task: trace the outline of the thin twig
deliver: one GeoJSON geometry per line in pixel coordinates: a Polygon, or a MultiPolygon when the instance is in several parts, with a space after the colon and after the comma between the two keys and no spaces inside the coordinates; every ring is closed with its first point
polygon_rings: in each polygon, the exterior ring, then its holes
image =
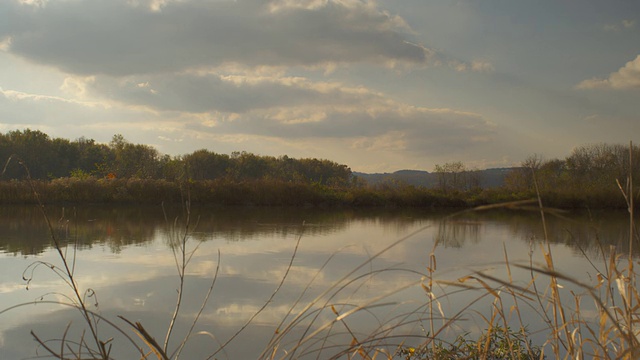
{"type": "Polygon", "coordinates": [[[211,295],[217,279],[219,272],[221,255],[219,249],[218,251],[217,264],[213,279],[206,295],[197,314],[194,319],[190,328],[177,350],[171,356],[171,358],[179,359],[181,353],[189,338],[190,338],[194,328],[200,317],[211,295]]]}

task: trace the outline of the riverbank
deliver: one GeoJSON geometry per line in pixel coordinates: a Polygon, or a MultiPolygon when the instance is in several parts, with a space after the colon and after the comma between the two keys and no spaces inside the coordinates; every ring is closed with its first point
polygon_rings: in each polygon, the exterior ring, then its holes
{"type": "MultiPolygon", "coordinates": [[[[408,185],[350,186],[335,186],[312,183],[264,179],[240,181],[225,179],[193,181],[173,181],[150,179],[112,179],[91,177],[81,178],[70,177],[51,180],[22,180],[0,181],[0,204],[26,204],[37,203],[34,190],[43,202],[49,204],[143,204],[180,203],[188,199],[195,204],[221,205],[288,206],[337,207],[400,207],[463,208],[517,201],[535,198],[536,194],[530,191],[513,192],[505,188],[477,189],[466,191],[443,191],[435,189],[408,185]]],[[[626,203],[620,193],[610,189],[586,193],[576,190],[544,191],[541,195],[545,206],[569,209],[579,209],[626,208],[626,203]]]]}

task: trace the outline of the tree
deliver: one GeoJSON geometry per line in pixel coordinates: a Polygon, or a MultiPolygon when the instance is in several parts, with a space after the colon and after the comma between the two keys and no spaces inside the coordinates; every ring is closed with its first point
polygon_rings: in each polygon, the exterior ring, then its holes
{"type": "Polygon", "coordinates": [[[195,151],[191,154],[182,157],[188,178],[194,180],[203,180],[214,179],[226,176],[230,163],[230,159],[228,155],[218,154],[205,149],[195,151]]]}
{"type": "MultiPolygon", "coordinates": [[[[51,142],[48,135],[38,130],[33,130],[27,129],[23,131],[17,130],[8,132],[6,138],[8,145],[8,152],[5,160],[14,155],[18,157],[13,161],[17,162],[19,158],[29,168],[32,178],[39,179],[46,179],[52,169],[51,162],[53,155],[51,149],[51,142]]],[[[24,171],[21,167],[10,164],[5,174],[5,178],[21,178],[25,176],[24,171]]]]}
{"type": "Polygon", "coordinates": [[[80,155],[78,147],[67,139],[55,138],[50,142],[51,153],[50,162],[46,164],[48,177],[56,178],[69,176],[72,170],[77,168],[80,155]]]}
{"type": "Polygon", "coordinates": [[[108,145],[96,143],[94,139],[88,139],[84,137],[80,137],[73,142],[78,149],[79,157],[77,164],[77,169],[85,173],[87,173],[101,177],[107,176],[110,170],[109,167],[113,162],[115,158],[115,155],[108,145]]]}
{"type": "Polygon", "coordinates": [[[575,147],[571,154],[563,160],[557,159],[544,161],[540,155],[531,155],[523,162],[521,167],[511,171],[505,179],[506,187],[516,191],[533,191],[534,187],[533,180],[534,174],[540,191],[567,191],[578,192],[603,191],[617,191],[617,180],[623,182],[632,171],[635,178],[640,177],[640,150],[636,145],[632,149],[634,162],[630,171],[629,160],[629,148],[623,145],[599,143],[575,147]]]}
{"type": "Polygon", "coordinates": [[[132,177],[141,178],[157,178],[160,173],[159,152],[154,148],[147,145],[133,144],[124,139],[123,135],[115,134],[112,139],[109,146],[114,153],[113,163],[109,166],[111,171],[118,177],[123,178],[128,178],[132,177]]]}
{"type": "Polygon", "coordinates": [[[533,177],[542,165],[544,161],[542,156],[538,154],[534,154],[527,157],[525,160],[521,162],[520,167],[512,169],[505,178],[505,186],[514,191],[534,191],[534,186],[533,177]]]}
{"type": "MultiPolygon", "coordinates": [[[[629,173],[628,159],[629,155],[629,150],[626,146],[601,143],[576,147],[571,154],[566,160],[566,165],[572,182],[577,188],[587,189],[593,187],[616,187],[616,179],[624,179],[629,173]]],[[[634,153],[638,152],[637,147],[634,147],[634,153]]]]}
{"type": "Polygon", "coordinates": [[[461,162],[456,162],[445,163],[444,165],[435,164],[434,171],[438,177],[438,188],[445,193],[451,190],[455,190],[460,191],[469,189],[469,183],[467,180],[467,171],[465,165],[461,162]]]}

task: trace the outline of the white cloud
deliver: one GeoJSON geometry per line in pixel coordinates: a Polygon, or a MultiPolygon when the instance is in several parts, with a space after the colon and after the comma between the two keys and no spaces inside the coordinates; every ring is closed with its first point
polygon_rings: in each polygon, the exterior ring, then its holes
{"type": "Polygon", "coordinates": [[[245,113],[253,110],[313,106],[330,106],[334,108],[357,107],[373,101],[385,101],[380,95],[365,89],[356,87],[347,87],[337,82],[316,82],[300,77],[286,77],[235,75],[209,73],[204,75],[188,74],[126,77],[119,79],[101,77],[69,81],[65,80],[65,88],[78,89],[74,91],[89,91],[96,96],[135,106],[143,106],[156,111],[174,111],[190,113],[211,113],[215,112],[236,113],[245,113]]]}
{"type": "Polygon", "coordinates": [[[473,60],[471,64],[471,68],[473,71],[480,72],[492,72],[495,70],[493,66],[490,62],[482,60],[473,60]]]}
{"type": "Polygon", "coordinates": [[[173,0],[127,0],[127,4],[133,7],[143,7],[155,12],[161,11],[168,3],[173,0]]]}
{"type": "Polygon", "coordinates": [[[349,87],[337,82],[314,82],[303,77],[238,76],[215,75],[197,76],[189,74],[170,77],[137,77],[114,81],[107,78],[98,78],[92,85],[91,91],[127,106],[145,107],[154,112],[175,112],[187,115],[185,126],[196,131],[244,137],[267,137],[287,140],[332,138],[353,139],[356,143],[365,136],[373,138],[362,143],[361,148],[390,148],[420,151],[425,147],[438,151],[453,147],[456,140],[464,140],[463,148],[477,139],[485,139],[493,137],[494,127],[479,115],[447,109],[431,109],[395,102],[381,94],[362,87],[349,87]],[[149,88],[157,89],[156,94],[149,92],[149,88]]]}
{"type": "Polygon", "coordinates": [[[158,136],[158,139],[163,141],[172,142],[181,142],[185,139],[173,138],[168,137],[164,136],[160,136],[162,135],[158,136]]]}
{"type": "Polygon", "coordinates": [[[361,168],[380,166],[390,170],[440,161],[483,159],[491,152],[507,153],[504,129],[491,125],[484,112],[507,124],[506,118],[527,118],[510,114],[501,118],[492,110],[503,104],[490,104],[491,84],[498,76],[474,76],[470,74],[495,72],[492,62],[500,57],[489,47],[480,51],[472,49],[462,52],[439,38],[437,22],[413,23],[420,32],[414,31],[405,20],[416,19],[409,6],[386,2],[389,12],[374,0],[87,0],[30,1],[46,6],[28,6],[13,0],[0,2],[0,13],[7,13],[12,21],[0,24],[0,63],[6,67],[1,85],[7,90],[0,94],[0,116],[15,127],[29,124],[54,136],[69,138],[84,136],[107,142],[113,133],[121,133],[131,141],[156,145],[161,152],[180,155],[204,147],[220,152],[244,150],[262,154],[327,158],[361,168]],[[468,93],[480,88],[489,90],[480,97],[468,93]],[[445,49],[433,51],[428,44],[432,41],[445,49]],[[461,86],[447,81],[452,74],[455,81],[468,82],[461,86]],[[446,54],[463,54],[460,61],[446,54]],[[466,108],[483,114],[458,111],[466,108]],[[460,77],[453,71],[468,73],[460,77]],[[477,101],[465,103],[470,96],[477,101]],[[449,105],[451,109],[434,108],[449,105]]]}
{"type": "Polygon", "coordinates": [[[379,136],[358,138],[353,142],[352,147],[354,149],[370,151],[403,151],[407,149],[407,144],[405,140],[406,135],[404,132],[392,131],[379,136]]]}
{"type": "Polygon", "coordinates": [[[19,3],[22,5],[27,5],[37,7],[42,7],[46,6],[49,1],[47,0],[18,0],[18,4],[19,3]]]}
{"type": "Polygon", "coordinates": [[[218,134],[242,134],[253,136],[285,139],[292,141],[307,139],[314,141],[321,139],[341,139],[344,146],[363,150],[384,149],[395,151],[401,150],[415,154],[420,153],[428,153],[434,155],[455,151],[463,151],[479,144],[473,139],[493,139],[495,135],[495,127],[478,115],[446,109],[436,109],[418,108],[391,102],[383,104],[372,101],[369,108],[367,102],[360,108],[332,108],[328,106],[320,108],[312,107],[298,109],[298,112],[290,111],[292,118],[284,118],[282,113],[277,110],[253,111],[232,122],[219,121],[212,127],[207,127],[203,124],[193,123],[187,127],[199,132],[208,132],[218,134]],[[298,117],[302,117],[303,121],[294,121],[298,117]]]}
{"type": "Polygon", "coordinates": [[[449,64],[449,66],[453,69],[458,72],[465,72],[469,70],[469,66],[467,63],[456,61],[450,61],[449,64]]]}
{"type": "MultiPolygon", "coordinates": [[[[361,86],[351,86],[335,81],[316,81],[300,76],[284,76],[280,73],[267,71],[252,72],[221,70],[159,75],[142,75],[113,78],[105,76],[67,76],[60,89],[71,98],[33,94],[8,90],[1,93],[11,104],[4,107],[5,118],[12,118],[11,114],[29,114],[28,119],[21,115],[22,122],[57,127],[50,135],[70,138],[82,136],[95,137],[98,132],[104,138],[116,133],[130,134],[144,132],[145,138],[130,139],[135,142],[160,143],[159,151],[175,151],[177,142],[166,140],[175,139],[198,147],[225,144],[225,149],[255,151],[262,154],[269,153],[328,158],[343,162],[356,163],[355,157],[370,157],[367,153],[384,151],[399,157],[417,156],[427,153],[433,156],[463,152],[467,149],[488,146],[477,139],[496,139],[496,128],[480,115],[449,109],[430,109],[395,101],[383,94],[361,86]],[[301,145],[305,155],[294,151],[301,145]],[[342,153],[347,153],[354,158],[346,159],[342,153]],[[253,144],[260,144],[263,148],[252,148],[253,144]],[[92,110],[103,109],[96,115],[92,110]],[[312,149],[311,142],[319,145],[312,149]],[[328,148],[321,144],[331,144],[328,148]]],[[[181,154],[191,151],[182,146],[181,154]]]]}
{"type": "Polygon", "coordinates": [[[626,63],[624,67],[620,68],[617,72],[611,73],[608,78],[604,79],[594,78],[583,81],[576,86],[579,89],[613,89],[617,90],[640,89],[640,54],[635,59],[626,63]]]}
{"type": "Polygon", "coordinates": [[[84,98],[88,95],[87,93],[87,89],[91,84],[95,82],[95,77],[92,76],[88,77],[83,77],[71,76],[65,78],[62,85],[60,86],[60,90],[75,97],[80,98],[84,98]]]}
{"type": "Polygon", "coordinates": [[[10,48],[11,44],[11,37],[7,36],[3,37],[5,38],[0,39],[0,51],[6,51],[10,48]]]}
{"type": "Polygon", "coordinates": [[[627,30],[632,29],[635,27],[636,21],[631,19],[624,19],[617,23],[603,25],[603,30],[609,32],[618,32],[622,30],[627,30]]]}
{"type": "Polygon", "coordinates": [[[61,97],[45,95],[35,94],[31,94],[23,92],[11,90],[4,90],[0,88],[0,94],[7,100],[14,102],[21,102],[27,100],[37,102],[60,103],[79,104],[77,105],[93,106],[97,104],[91,103],[83,103],[75,100],[67,99],[61,97]]]}
{"type": "Polygon", "coordinates": [[[290,1],[235,0],[209,1],[169,1],[82,0],[51,2],[36,11],[10,2],[0,5],[0,11],[7,11],[15,21],[0,27],[0,37],[11,37],[10,52],[35,62],[56,67],[68,73],[83,75],[106,74],[118,76],[147,73],[173,72],[236,63],[251,67],[268,66],[318,66],[357,63],[426,65],[431,51],[421,45],[411,42],[409,31],[403,20],[375,7],[374,3],[357,1],[305,1],[306,6],[294,6],[290,1]]]}
{"type": "MultiPolygon", "coordinates": [[[[21,91],[0,89],[0,118],[2,122],[1,130],[9,130],[29,128],[42,130],[51,136],[72,139],[82,136],[93,138],[99,141],[108,141],[113,134],[118,133],[144,132],[148,133],[152,128],[156,133],[168,128],[173,132],[181,127],[172,116],[160,119],[151,113],[138,111],[133,107],[124,107],[104,101],[96,101],[89,99],[85,101],[74,98],[27,93],[21,91]]],[[[153,143],[151,138],[148,142],[153,143]]]]}
{"type": "Polygon", "coordinates": [[[492,72],[495,70],[493,66],[490,62],[483,60],[474,60],[469,63],[454,60],[449,61],[449,67],[453,69],[458,72],[464,72],[468,71],[479,72],[487,73],[492,72]]]}

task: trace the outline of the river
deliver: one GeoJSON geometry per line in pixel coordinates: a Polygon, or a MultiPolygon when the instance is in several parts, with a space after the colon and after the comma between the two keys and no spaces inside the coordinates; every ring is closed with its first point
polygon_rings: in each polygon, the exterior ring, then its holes
{"type": "MultiPolygon", "coordinates": [[[[117,359],[141,358],[135,347],[149,349],[122,318],[140,323],[162,346],[175,308],[180,282],[178,274],[182,259],[180,244],[186,239],[186,266],[182,304],[167,346],[169,355],[179,348],[202,307],[202,311],[180,356],[186,359],[235,359],[278,358],[337,358],[355,338],[369,349],[392,349],[404,340],[408,346],[422,343],[426,334],[437,332],[440,339],[451,339],[461,333],[478,334],[488,327],[480,314],[488,314],[495,299],[478,278],[488,283],[487,275],[525,285],[531,282],[532,272],[518,269],[516,265],[544,266],[545,234],[539,211],[509,210],[464,213],[451,217],[452,211],[385,209],[191,208],[187,227],[184,208],[81,206],[46,208],[55,237],[87,305],[100,338],[111,346],[111,355],[117,359]],[[213,289],[205,306],[201,306],[213,282],[213,289]],[[128,341],[108,321],[132,338],[128,341]],[[463,309],[459,320],[446,322],[463,309]],[[457,285],[471,286],[476,289],[463,289],[457,285]]],[[[0,354],[2,359],[16,359],[48,354],[47,350],[36,342],[30,331],[55,351],[67,354],[77,351],[81,339],[95,349],[81,312],[60,303],[69,303],[75,295],[56,272],[65,269],[44,218],[36,206],[6,206],[0,209],[0,310],[9,309],[0,314],[0,354]]],[[[556,270],[587,283],[595,280],[604,260],[600,252],[615,245],[620,253],[627,251],[628,226],[626,213],[608,212],[596,213],[547,214],[544,222],[556,270]]],[[[544,344],[546,336],[538,314],[527,310],[522,315],[534,340],[544,344]]],[[[509,321],[516,321],[516,313],[509,313],[509,321]]],[[[566,290],[567,302],[574,301],[566,290]]]]}

